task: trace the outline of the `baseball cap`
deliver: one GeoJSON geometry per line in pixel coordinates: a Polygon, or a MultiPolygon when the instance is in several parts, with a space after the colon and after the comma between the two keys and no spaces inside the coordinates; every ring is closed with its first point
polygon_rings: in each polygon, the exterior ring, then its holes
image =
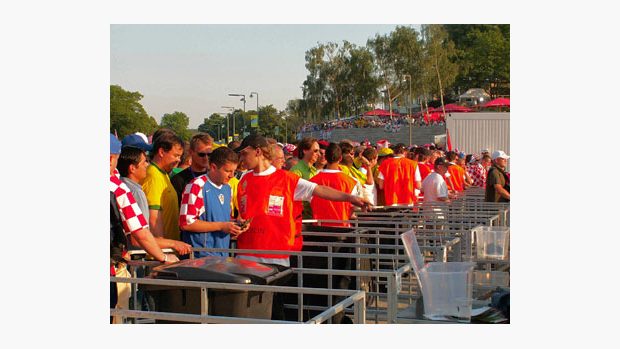
{"type": "Polygon", "coordinates": [[[240,146],[233,150],[237,153],[238,153],[244,149],[249,146],[255,148],[264,147],[268,147],[268,143],[265,137],[261,136],[257,134],[253,134],[244,138],[240,146]]]}
{"type": "Polygon", "coordinates": [[[115,135],[110,133],[110,154],[120,154],[122,145],[115,135]]]}
{"type": "Polygon", "coordinates": [[[501,150],[495,150],[491,156],[492,160],[494,160],[498,158],[509,159],[510,157],[505,153],[501,150]]]}
{"type": "Polygon", "coordinates": [[[145,151],[152,151],[152,145],[146,143],[142,137],[140,135],[136,134],[131,134],[126,136],[125,136],[122,141],[122,145],[123,147],[128,146],[132,146],[141,149],[145,151]]]}
{"type": "Polygon", "coordinates": [[[319,145],[320,149],[327,149],[327,148],[329,145],[329,141],[322,139],[318,140],[317,142],[319,145]]]}
{"type": "Polygon", "coordinates": [[[489,153],[490,152],[489,149],[485,149],[487,148],[483,149],[482,148],[481,153],[489,153]]]}
{"type": "Polygon", "coordinates": [[[378,152],[378,156],[380,157],[384,156],[393,155],[394,152],[393,151],[391,148],[381,148],[378,152]]]}

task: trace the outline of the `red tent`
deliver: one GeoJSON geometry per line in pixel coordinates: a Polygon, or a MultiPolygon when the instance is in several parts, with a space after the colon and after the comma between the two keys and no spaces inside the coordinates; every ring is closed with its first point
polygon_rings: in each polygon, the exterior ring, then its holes
{"type": "Polygon", "coordinates": [[[483,105],[483,107],[509,107],[510,105],[510,99],[508,98],[499,98],[492,100],[483,105]]]}
{"type": "MultiPolygon", "coordinates": [[[[445,112],[470,112],[473,110],[469,108],[468,107],[455,104],[448,104],[444,106],[445,108],[445,112]]],[[[437,111],[442,111],[441,107],[439,107],[438,106],[437,111]]]]}
{"type": "MultiPolygon", "coordinates": [[[[371,115],[378,116],[391,116],[389,110],[377,109],[363,113],[365,114],[362,115],[367,116],[373,116],[371,115]]],[[[401,115],[395,112],[392,112],[392,116],[398,116],[401,115]]]]}
{"type": "MultiPolygon", "coordinates": [[[[452,104],[447,104],[444,106],[445,110],[446,113],[459,112],[469,112],[473,111],[472,109],[465,106],[463,106],[456,104],[450,103],[452,104]]],[[[443,112],[443,110],[441,106],[436,107],[438,108],[429,108],[429,112],[443,112]]]]}

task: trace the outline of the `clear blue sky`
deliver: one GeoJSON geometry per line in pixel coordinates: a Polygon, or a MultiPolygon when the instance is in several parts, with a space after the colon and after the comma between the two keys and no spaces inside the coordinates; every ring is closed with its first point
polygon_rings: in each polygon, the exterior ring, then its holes
{"type": "MultiPolygon", "coordinates": [[[[229,93],[246,94],[246,110],[256,109],[256,98],[249,98],[250,92],[257,92],[260,106],[272,104],[279,110],[283,110],[288,100],[302,97],[301,86],[307,74],[305,67],[305,52],[320,43],[348,41],[363,47],[369,38],[377,34],[388,34],[398,25],[339,25],[319,24],[315,25],[110,25],[110,83],[119,85],[130,91],[139,91],[144,97],[141,101],[147,112],[159,122],[164,114],[179,111],[186,113],[190,119],[190,128],[195,128],[212,113],[225,112],[220,106],[244,107],[239,97],[228,97],[229,93]]],[[[404,24],[411,25],[419,31],[420,25],[404,24]]]]}

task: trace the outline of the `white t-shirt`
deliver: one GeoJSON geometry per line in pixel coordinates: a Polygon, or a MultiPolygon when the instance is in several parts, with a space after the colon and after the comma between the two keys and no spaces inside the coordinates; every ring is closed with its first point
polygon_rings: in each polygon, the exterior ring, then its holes
{"type": "Polygon", "coordinates": [[[435,172],[432,172],[426,177],[422,183],[421,189],[424,194],[424,202],[435,202],[439,201],[438,198],[444,197],[448,197],[448,189],[445,181],[442,176],[435,172]]]}

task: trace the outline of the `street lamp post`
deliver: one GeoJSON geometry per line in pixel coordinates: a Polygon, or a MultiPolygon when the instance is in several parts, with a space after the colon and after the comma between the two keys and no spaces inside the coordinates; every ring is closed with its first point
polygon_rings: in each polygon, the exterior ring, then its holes
{"type": "Polygon", "coordinates": [[[408,112],[409,132],[409,147],[413,146],[412,145],[412,125],[411,106],[412,102],[411,89],[411,75],[407,74],[404,74],[405,79],[409,80],[409,97],[408,112]]]}
{"type": "MultiPolygon", "coordinates": [[[[226,141],[228,144],[228,140],[230,135],[230,130],[229,119],[228,112],[226,117],[227,133],[227,137],[226,141]]],[[[234,111],[234,107],[224,106],[220,107],[222,108],[229,109],[229,113],[231,111],[234,111]]],[[[234,123],[234,114],[233,116],[233,131],[232,135],[234,139],[235,126],[234,123]]]]}
{"type": "MultiPolygon", "coordinates": [[[[246,101],[246,95],[244,94],[228,94],[228,96],[230,96],[243,97],[239,100],[243,102],[243,110],[245,116],[246,109],[246,105],[245,107],[246,101]]],[[[242,133],[245,127],[244,124],[244,120],[243,115],[241,119],[242,123],[242,129],[241,127],[242,133]]],[[[233,130],[234,132],[234,128],[233,126],[233,130]]],[[[234,134],[233,132],[233,136],[234,138],[234,134]]],[[[233,120],[234,122],[234,117],[233,120]]]]}
{"type": "Polygon", "coordinates": [[[258,118],[259,110],[259,96],[257,92],[251,92],[250,96],[248,97],[253,98],[254,93],[256,96],[256,107],[257,105],[256,110],[257,116],[258,118]]]}

